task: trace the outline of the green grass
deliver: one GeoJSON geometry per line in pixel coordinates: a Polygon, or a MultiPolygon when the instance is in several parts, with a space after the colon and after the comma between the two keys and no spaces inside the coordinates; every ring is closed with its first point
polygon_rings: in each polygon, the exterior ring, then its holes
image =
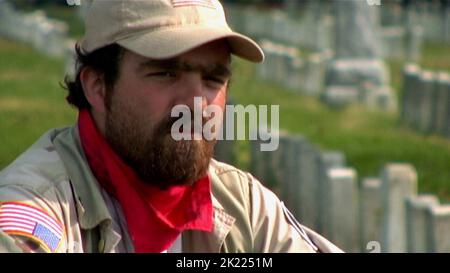
{"type": "Polygon", "coordinates": [[[68,107],[64,100],[65,92],[59,85],[63,77],[63,61],[49,58],[37,54],[30,48],[18,44],[0,40],[0,144],[0,170],[8,164],[29,146],[49,128],[61,126],[72,123],[75,117],[75,112],[68,107]]]}
{"type": "Polygon", "coordinates": [[[431,43],[427,43],[423,46],[421,59],[419,63],[421,67],[435,71],[445,71],[450,72],[450,44],[431,43]]]}
{"type": "MultiPolygon", "coordinates": [[[[60,84],[64,76],[64,64],[63,60],[47,58],[28,47],[0,39],[0,144],[0,170],[4,167],[33,143],[46,131],[51,128],[73,124],[76,116],[75,111],[67,105],[65,101],[66,91],[61,89],[60,84]]],[[[57,6],[49,2],[40,7],[50,17],[66,22],[69,28],[67,33],[73,38],[78,39],[83,36],[84,27],[76,12],[75,8],[67,6],[57,6]]],[[[15,5],[24,12],[31,12],[37,9],[27,1],[16,1],[15,5]]]]}

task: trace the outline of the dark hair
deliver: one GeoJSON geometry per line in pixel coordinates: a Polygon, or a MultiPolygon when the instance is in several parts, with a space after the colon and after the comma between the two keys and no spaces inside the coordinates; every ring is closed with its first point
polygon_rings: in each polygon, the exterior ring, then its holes
{"type": "Polygon", "coordinates": [[[87,54],[82,53],[81,47],[77,44],[75,47],[76,53],[76,75],[75,80],[68,76],[65,77],[63,86],[69,93],[66,99],[69,104],[73,105],[79,109],[88,109],[91,107],[85,96],[81,82],[80,75],[81,71],[86,67],[90,67],[99,73],[103,75],[107,90],[111,90],[115,83],[119,75],[120,65],[121,60],[125,51],[126,50],[117,44],[108,45],[87,54]]]}

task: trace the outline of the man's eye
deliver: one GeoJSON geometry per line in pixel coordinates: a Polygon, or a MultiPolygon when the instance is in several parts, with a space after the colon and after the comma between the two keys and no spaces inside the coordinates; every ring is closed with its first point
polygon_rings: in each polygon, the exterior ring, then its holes
{"type": "Polygon", "coordinates": [[[212,76],[206,76],[205,79],[206,81],[210,81],[217,84],[225,84],[225,80],[221,78],[212,76]]]}
{"type": "Polygon", "coordinates": [[[166,77],[170,78],[172,77],[176,77],[176,72],[172,71],[159,71],[161,72],[156,72],[150,73],[146,76],[155,77],[166,77]]]}

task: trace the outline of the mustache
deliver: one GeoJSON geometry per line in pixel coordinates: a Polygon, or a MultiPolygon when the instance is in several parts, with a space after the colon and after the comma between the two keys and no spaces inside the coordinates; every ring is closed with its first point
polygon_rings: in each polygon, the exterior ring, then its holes
{"type": "MultiPolygon", "coordinates": [[[[170,134],[174,123],[181,119],[183,117],[173,117],[169,115],[160,122],[155,131],[156,133],[160,135],[165,134],[170,134]]],[[[206,117],[202,116],[202,121],[201,125],[203,129],[203,127],[208,121],[212,119],[212,117],[206,117]]],[[[192,126],[194,123],[194,119],[193,110],[191,110],[191,119],[189,124],[192,126]]]]}

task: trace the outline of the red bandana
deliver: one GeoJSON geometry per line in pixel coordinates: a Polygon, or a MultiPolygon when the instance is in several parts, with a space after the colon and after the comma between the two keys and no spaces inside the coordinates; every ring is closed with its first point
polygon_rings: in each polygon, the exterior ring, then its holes
{"type": "Polygon", "coordinates": [[[122,207],[136,252],[152,252],[159,253],[168,249],[173,243],[183,230],[192,229],[206,231],[211,231],[213,226],[213,215],[210,180],[207,176],[195,182],[193,186],[174,186],[164,191],[149,185],[140,180],[132,168],[125,164],[118,155],[114,152],[105,139],[97,129],[88,110],[81,110],[79,114],[78,125],[81,142],[90,167],[94,175],[102,186],[119,201],[122,207]]]}

